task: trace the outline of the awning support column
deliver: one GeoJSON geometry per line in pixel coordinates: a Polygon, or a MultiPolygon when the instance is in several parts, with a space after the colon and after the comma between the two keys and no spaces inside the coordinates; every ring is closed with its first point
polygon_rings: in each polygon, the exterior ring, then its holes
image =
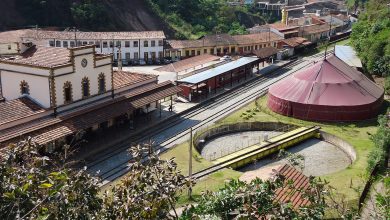
{"type": "Polygon", "coordinates": [[[159,106],[160,110],[159,108],[160,112],[159,111],[160,114],[159,115],[160,119],[162,115],[162,110],[161,99],[160,101],[159,106]]]}
{"type": "Polygon", "coordinates": [[[216,95],[217,91],[217,78],[215,75],[214,80],[214,92],[216,95]]]}
{"type": "Polygon", "coordinates": [[[233,73],[234,72],[230,71],[230,75],[231,87],[233,86],[233,73]]]}

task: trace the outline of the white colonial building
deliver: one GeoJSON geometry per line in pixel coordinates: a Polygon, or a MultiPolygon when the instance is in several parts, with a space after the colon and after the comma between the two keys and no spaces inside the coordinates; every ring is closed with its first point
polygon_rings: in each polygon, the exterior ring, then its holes
{"type": "Polygon", "coordinates": [[[95,45],[97,53],[108,54],[113,54],[115,62],[119,56],[119,51],[121,51],[121,58],[126,63],[137,63],[141,60],[146,61],[155,61],[159,59],[163,59],[164,44],[165,36],[163,31],[124,32],[92,32],[70,31],[55,31],[33,30],[29,30],[22,38],[22,42],[30,41],[39,46],[52,47],[59,47],[68,48],[87,45],[95,45]]]}
{"type": "Polygon", "coordinates": [[[101,55],[95,54],[95,48],[91,46],[72,48],[73,49],[58,48],[34,47],[21,55],[6,59],[0,60],[0,74],[2,89],[2,95],[7,100],[17,99],[22,95],[28,95],[44,108],[59,107],[73,103],[81,104],[83,100],[90,102],[92,97],[108,95],[107,92],[112,90],[112,79],[111,56],[101,55]]]}
{"type": "Polygon", "coordinates": [[[95,45],[88,45],[71,48],[43,47],[34,46],[16,56],[0,58],[0,149],[10,143],[14,143],[26,137],[33,137],[38,145],[54,146],[77,137],[80,131],[91,134],[98,130],[103,131],[117,125],[127,124],[134,127],[135,116],[147,114],[157,109],[161,110],[161,101],[176,94],[182,90],[168,81],[158,84],[156,75],[141,74],[123,71],[114,71],[112,67],[112,55],[97,54],[95,45]]]}

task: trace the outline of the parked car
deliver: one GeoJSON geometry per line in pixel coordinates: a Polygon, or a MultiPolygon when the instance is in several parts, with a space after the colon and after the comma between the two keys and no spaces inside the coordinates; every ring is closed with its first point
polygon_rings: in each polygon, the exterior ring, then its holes
{"type": "Polygon", "coordinates": [[[154,63],[157,65],[160,65],[161,63],[160,59],[156,59],[154,63]]]}
{"type": "Polygon", "coordinates": [[[145,60],[141,59],[139,61],[139,65],[146,65],[146,64],[145,60]]]}
{"type": "Polygon", "coordinates": [[[148,65],[153,65],[153,60],[152,59],[148,59],[147,62],[148,65]]]}
{"type": "Polygon", "coordinates": [[[232,59],[230,56],[226,55],[222,57],[219,59],[222,61],[231,61],[232,59]]]}
{"type": "Polygon", "coordinates": [[[132,60],[131,63],[131,65],[135,65],[133,66],[139,65],[139,60],[132,60]]]}

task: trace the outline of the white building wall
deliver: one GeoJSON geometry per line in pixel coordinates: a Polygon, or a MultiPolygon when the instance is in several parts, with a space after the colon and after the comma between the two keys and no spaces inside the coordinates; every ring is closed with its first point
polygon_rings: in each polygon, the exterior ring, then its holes
{"type": "Polygon", "coordinates": [[[46,108],[50,108],[50,98],[49,81],[48,77],[37,76],[7,71],[2,70],[0,74],[2,86],[2,91],[3,95],[6,100],[11,100],[16,99],[22,96],[21,91],[20,85],[23,80],[27,82],[29,87],[29,96],[39,104],[46,108]]]}
{"type": "MultiPolygon", "coordinates": [[[[89,79],[90,97],[98,95],[99,91],[98,84],[98,78],[100,73],[104,73],[105,77],[106,91],[110,91],[112,87],[111,82],[111,65],[106,65],[94,68],[94,62],[93,55],[91,52],[90,54],[82,55],[75,56],[74,60],[75,64],[75,72],[73,73],[63,75],[57,74],[63,71],[59,70],[55,70],[55,85],[57,106],[65,105],[64,94],[64,85],[67,81],[71,82],[72,86],[72,94],[73,102],[83,99],[82,88],[82,81],[85,76],[89,79]],[[86,67],[81,67],[81,62],[84,58],[88,61],[86,67]]],[[[76,54],[82,54],[89,51],[87,50],[79,50],[74,52],[76,54]]],[[[109,60],[109,58],[106,59],[109,60]]]]}
{"type": "MultiPolygon", "coordinates": [[[[164,50],[163,44],[159,47],[159,41],[163,41],[161,42],[164,43],[164,39],[160,38],[154,39],[132,39],[114,40],[114,47],[110,47],[110,42],[113,40],[103,40],[97,39],[91,40],[77,39],[78,42],[78,46],[91,44],[100,45],[96,47],[96,53],[107,54],[113,54],[115,60],[119,59],[117,54],[119,50],[117,46],[117,41],[121,42],[120,43],[122,54],[122,59],[125,60],[126,58],[126,54],[129,53],[131,60],[136,59],[136,53],[138,53],[138,59],[145,59],[145,52],[149,53],[148,54],[148,58],[152,58],[152,52],[156,52],[155,53],[156,58],[164,58],[163,50],[164,50]],[[148,47],[144,47],[144,41],[148,41],[148,47]],[[130,43],[129,47],[126,47],[126,41],[129,41],[130,43]],[[155,43],[155,47],[151,47],[153,40],[155,43]],[[159,57],[159,53],[160,51],[163,57],[159,57]],[[134,42],[137,42],[137,47],[134,46],[134,42]]],[[[58,47],[72,47],[71,42],[73,43],[75,39],[63,40],[47,39],[42,41],[35,41],[36,44],[47,47],[51,46],[58,47]]]]}
{"type": "Polygon", "coordinates": [[[17,54],[19,52],[18,43],[14,43],[10,42],[12,43],[0,43],[0,55],[8,55],[17,54]]]}

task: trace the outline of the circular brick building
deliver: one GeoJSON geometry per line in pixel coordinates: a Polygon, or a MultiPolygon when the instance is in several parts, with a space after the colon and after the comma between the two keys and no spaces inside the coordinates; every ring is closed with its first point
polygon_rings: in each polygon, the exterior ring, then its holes
{"type": "Polygon", "coordinates": [[[311,66],[288,77],[270,87],[268,94],[268,100],[267,104],[270,109],[280,114],[306,120],[321,121],[354,121],[367,119],[375,117],[378,113],[383,102],[384,90],[369,79],[362,73],[351,67],[335,56],[331,56],[326,59],[315,63],[311,66]]]}

